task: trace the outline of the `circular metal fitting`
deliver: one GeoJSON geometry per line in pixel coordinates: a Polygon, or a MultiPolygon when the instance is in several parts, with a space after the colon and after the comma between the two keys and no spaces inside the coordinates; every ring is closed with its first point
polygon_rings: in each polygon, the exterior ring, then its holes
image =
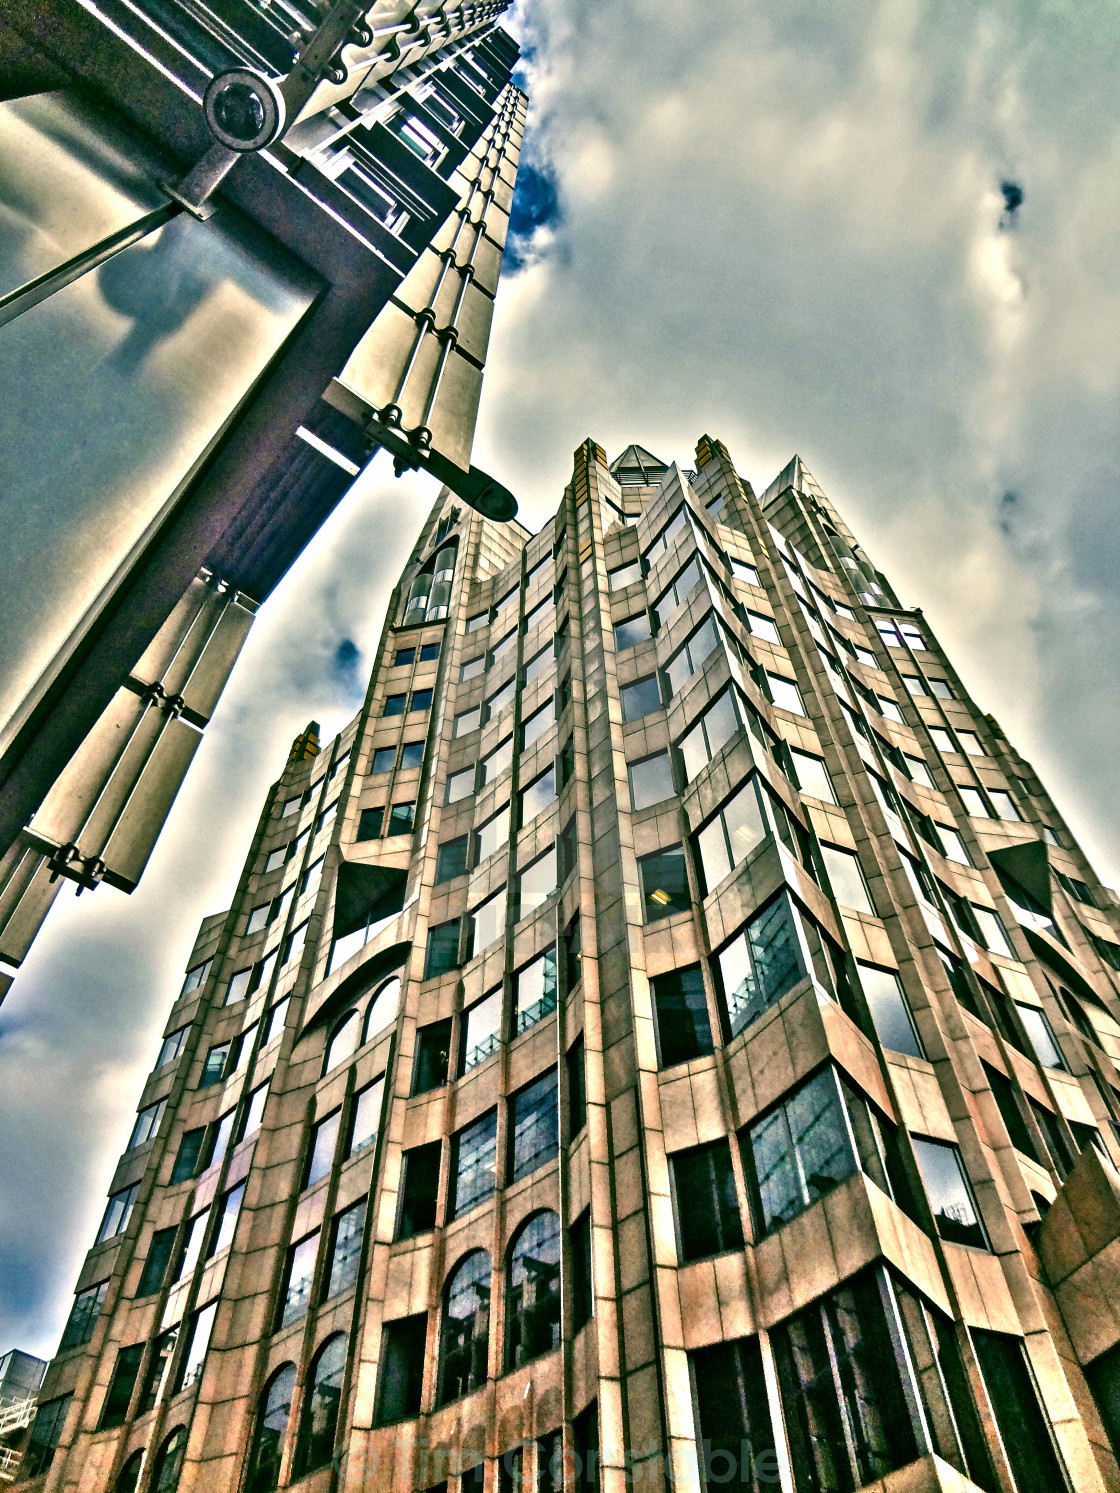
{"type": "Polygon", "coordinates": [[[215,76],[208,85],[203,100],[204,114],[209,130],[221,144],[237,152],[259,151],[275,141],[285,125],[285,106],[279,88],[274,81],[250,69],[237,68],[215,76]]]}

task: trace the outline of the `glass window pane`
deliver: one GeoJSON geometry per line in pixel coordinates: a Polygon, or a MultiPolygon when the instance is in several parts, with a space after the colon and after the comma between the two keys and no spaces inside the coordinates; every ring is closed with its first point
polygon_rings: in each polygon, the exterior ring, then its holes
{"type": "Polygon", "coordinates": [[[512,1098],[510,1121],[511,1151],[510,1182],[515,1182],[549,1162],[559,1153],[559,1136],[557,1079],[555,1070],[551,1070],[512,1098]]]}
{"type": "Polygon", "coordinates": [[[706,997],[701,969],[698,965],[672,971],[655,977],[652,982],[661,1066],[665,1068],[713,1052],[713,1044],[706,997]]]}
{"type": "Polygon", "coordinates": [[[689,908],[691,904],[683,846],[675,846],[642,858],[638,862],[642,893],[644,920],[649,922],[689,908]]]}
{"type": "Polygon", "coordinates": [[[626,723],[637,720],[662,708],[657,675],[652,675],[631,685],[623,687],[620,692],[623,719],[626,723]]]}
{"type": "Polygon", "coordinates": [[[475,769],[473,766],[448,777],[445,802],[451,804],[473,795],[475,779],[475,769]]]}
{"type": "Polygon", "coordinates": [[[502,988],[498,987],[468,1010],[464,1016],[463,1054],[460,1072],[465,1073],[490,1057],[497,1051],[500,1044],[502,1012],[502,988]]]}
{"type": "Polygon", "coordinates": [[[747,927],[717,956],[732,1037],[756,1019],[807,974],[787,898],[783,896],[776,899],[751,919],[747,927]]]}
{"type": "Polygon", "coordinates": [[[919,1057],[925,1056],[916,1032],[910,1012],[897,975],[892,971],[858,963],[859,975],[876,1031],[884,1048],[919,1057]]]}
{"type": "Polygon", "coordinates": [[[628,769],[632,807],[635,811],[666,800],[675,796],[669,752],[662,752],[643,760],[629,764],[628,769]]]}
{"type": "Polygon", "coordinates": [[[643,612],[616,625],[614,629],[616,648],[621,651],[647,639],[651,636],[651,627],[648,613],[643,612]]]}
{"type": "Polygon", "coordinates": [[[456,1160],[451,1211],[453,1217],[458,1217],[492,1194],[496,1185],[496,1162],[497,1118],[496,1111],[490,1111],[458,1134],[456,1138],[456,1160]]]}
{"type": "Polygon", "coordinates": [[[837,802],[825,764],[821,759],[791,748],[790,754],[792,759],[797,782],[802,793],[833,803],[837,802]]]}
{"type": "Polygon", "coordinates": [[[916,1158],[941,1237],[949,1241],[987,1249],[986,1237],[964,1171],[958,1149],[955,1145],[919,1137],[912,1137],[916,1158]]]}
{"type": "Polygon", "coordinates": [[[772,699],[775,706],[793,713],[804,715],[805,711],[797,685],[792,680],[767,672],[767,678],[772,699]]]}
{"type": "Polygon", "coordinates": [[[854,853],[822,843],[821,853],[836,901],[841,907],[875,915],[857,857],[854,853]]]}
{"type": "Polygon", "coordinates": [[[555,1010],[557,1002],[557,962],[555,948],[550,948],[515,975],[515,1034],[519,1034],[555,1010]]]}
{"type": "Polygon", "coordinates": [[[1049,1024],[1043,1012],[1036,1007],[1016,1002],[1018,1014],[1040,1064],[1051,1069],[1064,1070],[1066,1066],[1049,1024]]]}

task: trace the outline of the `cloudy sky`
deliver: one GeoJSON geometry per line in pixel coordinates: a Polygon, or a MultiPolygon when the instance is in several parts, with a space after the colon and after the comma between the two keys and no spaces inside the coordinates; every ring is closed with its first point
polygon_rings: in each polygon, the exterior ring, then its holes
{"type": "MultiPolygon", "coordinates": [[[[797,450],[904,599],[922,607],[978,699],[1033,761],[1106,879],[1120,884],[1120,817],[1115,744],[1120,738],[1120,540],[1116,523],[1120,418],[1120,134],[1116,106],[1120,32],[1105,0],[968,1],[706,0],[701,8],[655,0],[519,0],[510,24],[528,51],[530,184],[516,274],[503,278],[475,458],[521,496],[523,518],[534,528],[555,508],[578,442],[590,434],[614,455],[632,439],[686,465],[702,432],[724,439],[741,472],[761,489],[797,450]]],[[[357,708],[388,591],[435,492],[422,478],[395,481],[378,461],[267,604],[141,886],[131,899],[107,889],[60,903],[0,1014],[0,1344],[50,1355],[199,920],[227,903],[262,800],[295,734],[313,716],[333,733],[357,708]]]]}

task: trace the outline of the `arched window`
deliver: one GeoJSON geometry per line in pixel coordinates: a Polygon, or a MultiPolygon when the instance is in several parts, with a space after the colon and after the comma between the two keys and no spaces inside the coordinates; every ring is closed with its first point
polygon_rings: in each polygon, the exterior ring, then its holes
{"type": "Polygon", "coordinates": [[[362,1039],[362,1046],[383,1030],[395,1020],[399,1005],[401,990],[401,981],[399,976],[394,976],[378,989],[366,1009],[362,1039]]]}
{"type": "Polygon", "coordinates": [[[360,1030],[360,1025],[356,1010],[349,1010],[333,1031],[328,1043],[323,1070],[324,1074],[332,1070],[352,1054],[357,1049],[360,1030]]]}
{"type": "Polygon", "coordinates": [[[561,1223],[555,1211],[537,1213],[527,1221],[517,1235],[510,1250],[507,1289],[506,1367],[508,1371],[559,1346],[561,1317],[560,1264],[561,1223]]]}
{"type": "Polygon", "coordinates": [[[428,596],[425,621],[444,620],[448,615],[458,544],[457,540],[442,548],[435,557],[433,564],[432,585],[428,596]]]}
{"type": "Polygon", "coordinates": [[[187,1440],[187,1432],[185,1427],[180,1426],[173,1430],[164,1441],[157,1458],[154,1475],[151,1485],[152,1493],[175,1493],[179,1483],[187,1440]]]}
{"type": "Polygon", "coordinates": [[[247,1493],[269,1493],[278,1486],[280,1474],[284,1439],[287,1429],[296,1382],[296,1368],[290,1363],[282,1366],[273,1376],[261,1399],[250,1461],[247,1493]]]}
{"type": "Polygon", "coordinates": [[[451,1275],[445,1288],[440,1342],[439,1403],[447,1403],[473,1391],[486,1382],[491,1278],[491,1266],[488,1254],[482,1249],[467,1255],[451,1275]]]}
{"type": "Polygon", "coordinates": [[[144,1452],[141,1448],[130,1456],[124,1465],[114,1485],[114,1493],[134,1493],[138,1485],[141,1471],[143,1464],[144,1452]]]}
{"type": "Polygon", "coordinates": [[[333,1456],[340,1405],[342,1383],[346,1360],[347,1338],[343,1332],[329,1338],[313,1360],[304,1403],[297,1451],[295,1476],[299,1477],[329,1463],[333,1456]]]}

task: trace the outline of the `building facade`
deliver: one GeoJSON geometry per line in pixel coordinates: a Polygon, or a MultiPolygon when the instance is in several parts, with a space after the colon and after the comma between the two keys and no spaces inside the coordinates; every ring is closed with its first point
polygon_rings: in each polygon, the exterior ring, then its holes
{"type": "Polygon", "coordinates": [[[258,608],[377,448],[390,448],[400,470],[421,465],[490,513],[516,510],[510,495],[469,465],[471,442],[525,116],[525,97],[509,82],[519,49],[496,22],[509,0],[313,4],[241,0],[10,4],[0,2],[0,218],[0,367],[6,371],[0,461],[8,566],[0,660],[0,960],[17,967],[62,881],[134,887],[258,608]]]}
{"type": "Polygon", "coordinates": [[[620,1493],[624,1489],[1037,1493],[1120,1489],[1120,1078],[1120,913],[1030,766],[971,697],[920,613],[903,606],[798,459],[758,497],[718,441],[704,437],[688,472],[633,446],[613,463],[586,441],[557,514],[537,535],[491,523],[442,495],[402,575],[361,714],[321,751],[313,722],[266,801],[232,908],[204,921],[39,1405],[24,1486],[89,1493],[438,1490],[442,1493],[620,1493]]]}

